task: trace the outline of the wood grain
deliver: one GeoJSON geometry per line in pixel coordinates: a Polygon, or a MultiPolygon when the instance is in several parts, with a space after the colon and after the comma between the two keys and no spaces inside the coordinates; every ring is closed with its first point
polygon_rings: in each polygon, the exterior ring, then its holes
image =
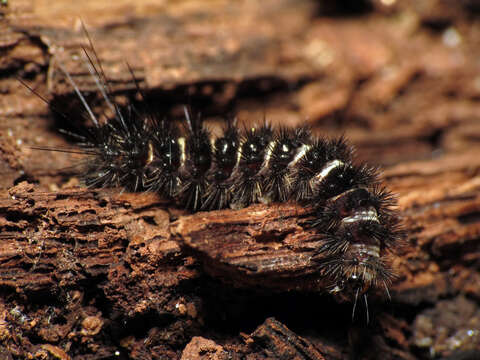
{"type": "MultiPolygon", "coordinates": [[[[434,349],[438,358],[480,352],[480,343],[474,338],[455,349],[446,338],[437,337],[435,348],[423,341],[417,328],[430,309],[439,309],[447,320],[452,307],[440,305],[466,295],[476,310],[480,296],[479,252],[480,226],[480,127],[479,46],[474,2],[430,2],[421,8],[410,2],[366,1],[347,10],[347,4],[292,0],[256,2],[145,1],[89,2],[10,0],[0,5],[0,238],[0,358],[102,359],[113,356],[136,359],[191,358],[262,358],[288,356],[301,359],[379,359],[428,359],[434,349]],[[155,194],[129,194],[111,190],[86,190],[79,185],[70,166],[79,162],[78,156],[60,152],[33,151],[31,146],[73,147],[68,138],[58,133],[58,127],[89,126],[75,114],[79,101],[58,67],[64,66],[84,93],[96,89],[83,64],[81,46],[89,46],[80,23],[85,23],[119,102],[131,96],[134,85],[124,62],[130,63],[157,112],[177,118],[188,99],[199,106],[212,130],[222,127],[225,114],[237,114],[245,127],[263,120],[264,113],[274,126],[311,125],[317,136],[346,135],[356,147],[358,160],[381,166],[385,185],[397,195],[407,237],[390,259],[397,275],[390,289],[391,300],[373,296],[369,299],[370,323],[365,325],[365,306],[359,303],[352,323],[352,305],[337,303],[322,292],[322,282],[314,284],[308,274],[315,274],[309,255],[314,244],[301,224],[309,212],[296,204],[255,205],[246,209],[192,214],[175,208],[155,194]],[[18,82],[18,76],[67,115],[67,122],[18,82]],[[308,276],[292,277],[292,263],[308,276]],[[277,258],[284,266],[279,273],[270,271],[277,258]]],[[[87,95],[98,114],[104,110],[97,94],[87,95]]],[[[470,323],[456,329],[474,329],[470,323]]]]}

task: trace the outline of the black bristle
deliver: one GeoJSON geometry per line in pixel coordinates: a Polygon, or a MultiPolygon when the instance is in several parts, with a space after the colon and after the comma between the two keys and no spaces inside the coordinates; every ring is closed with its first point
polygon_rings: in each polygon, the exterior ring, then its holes
{"type": "Polygon", "coordinates": [[[80,144],[81,148],[86,151],[95,153],[95,157],[88,159],[85,163],[85,168],[81,175],[86,185],[90,187],[121,187],[129,191],[144,191],[147,180],[146,166],[148,161],[148,145],[150,140],[151,132],[144,121],[134,113],[128,113],[128,121],[122,121],[117,117],[113,118],[106,124],[89,130],[84,142],[80,144]]]}
{"type": "Polygon", "coordinates": [[[273,135],[273,131],[267,124],[259,128],[252,128],[244,134],[244,138],[240,147],[240,160],[236,172],[236,178],[232,186],[233,198],[231,205],[232,208],[239,208],[247,206],[252,203],[261,201],[264,195],[263,182],[261,171],[263,166],[268,147],[273,135]]]}
{"type": "Polygon", "coordinates": [[[147,167],[148,175],[148,190],[157,192],[168,198],[173,198],[177,193],[180,186],[180,180],[179,169],[181,162],[181,152],[180,145],[178,141],[179,136],[177,131],[164,121],[158,121],[152,127],[152,132],[151,141],[149,145],[152,152],[152,158],[147,167]]]}
{"type": "Polygon", "coordinates": [[[231,177],[238,160],[239,142],[240,144],[239,134],[233,120],[228,122],[228,126],[222,137],[216,139],[214,143],[214,164],[209,173],[209,184],[203,196],[203,202],[202,209],[206,210],[221,209],[227,207],[231,203],[232,197],[231,189],[232,185],[231,177]]]}
{"type": "Polygon", "coordinates": [[[186,208],[195,211],[201,209],[202,205],[202,199],[208,186],[208,179],[207,174],[212,165],[212,148],[210,140],[210,134],[202,125],[201,117],[198,116],[192,120],[188,111],[189,110],[185,110],[186,118],[188,125],[189,131],[185,139],[184,163],[181,169],[181,179],[182,185],[177,195],[181,204],[186,208]]]}
{"type": "Polygon", "coordinates": [[[288,200],[291,196],[293,188],[293,181],[289,167],[301,146],[309,143],[310,134],[307,128],[302,128],[295,130],[281,128],[276,135],[276,139],[269,150],[270,154],[268,170],[264,176],[264,189],[267,198],[271,201],[279,201],[283,202],[288,200]]]}
{"type": "Polygon", "coordinates": [[[345,164],[351,163],[352,151],[343,138],[334,140],[318,139],[314,141],[303,157],[302,157],[293,171],[292,175],[295,179],[294,191],[297,201],[310,201],[315,197],[321,196],[318,192],[318,187],[315,183],[314,177],[320,173],[328,162],[337,160],[345,164]]]}
{"type": "Polygon", "coordinates": [[[364,186],[374,183],[377,177],[376,172],[369,167],[364,166],[358,167],[350,163],[339,163],[337,166],[333,167],[335,164],[332,165],[332,169],[319,181],[312,181],[312,198],[316,200],[316,203],[324,203],[325,200],[338,195],[353,188],[364,186]]]}

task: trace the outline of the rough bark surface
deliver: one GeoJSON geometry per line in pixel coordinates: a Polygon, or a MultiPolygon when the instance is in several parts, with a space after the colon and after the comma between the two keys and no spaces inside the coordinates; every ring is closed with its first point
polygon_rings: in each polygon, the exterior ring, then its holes
{"type": "MultiPolygon", "coordinates": [[[[214,1],[139,1],[95,2],[0,0],[0,324],[0,359],[406,359],[477,359],[480,351],[480,62],[479,1],[266,1],[258,2],[214,1]],[[359,160],[381,166],[385,185],[396,194],[408,237],[391,259],[397,275],[390,289],[391,299],[372,295],[368,308],[359,304],[352,322],[352,303],[338,303],[323,292],[322,284],[308,281],[313,270],[306,254],[316,245],[301,225],[310,210],[291,203],[192,214],[176,208],[155,194],[133,194],[110,190],[88,190],[79,185],[70,167],[80,160],[75,154],[33,150],[31,146],[73,147],[57,129],[86,125],[76,118],[78,99],[60,72],[62,65],[86,94],[96,87],[82,60],[82,46],[89,46],[79,19],[85,23],[119,102],[135,92],[125,61],[132,67],[155,111],[178,117],[182,104],[188,101],[201,110],[213,130],[219,128],[225,115],[236,114],[245,125],[261,122],[264,113],[274,126],[297,126],[308,123],[319,136],[344,134],[356,147],[359,160]],[[67,122],[39,98],[24,88],[18,77],[51,102],[56,111],[68,114],[67,122]],[[246,276],[254,268],[262,271],[258,278],[246,276]],[[269,270],[275,261],[284,267],[269,270]],[[240,265],[236,271],[226,264],[240,265]]],[[[88,97],[97,111],[103,105],[93,93],[88,97]]]]}

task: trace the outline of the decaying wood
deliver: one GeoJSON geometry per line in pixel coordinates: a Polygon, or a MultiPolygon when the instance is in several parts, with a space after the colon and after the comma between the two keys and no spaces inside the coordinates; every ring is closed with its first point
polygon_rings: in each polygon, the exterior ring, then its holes
{"type": "Polygon", "coordinates": [[[325,243],[312,231],[308,231],[301,225],[309,211],[295,203],[286,203],[269,206],[257,204],[235,212],[229,210],[200,213],[190,216],[184,216],[174,223],[173,231],[180,244],[184,244],[186,251],[190,250],[200,259],[205,270],[213,276],[233,285],[254,288],[261,284],[263,289],[286,291],[296,290],[324,292],[329,284],[319,276],[319,261],[315,260],[316,251],[325,243]]]}
{"type": "MultiPolygon", "coordinates": [[[[478,20],[471,16],[476,1],[458,2],[431,1],[418,8],[414,2],[364,1],[345,18],[341,2],[290,1],[240,2],[179,2],[119,1],[110,3],[57,1],[54,8],[49,1],[0,1],[0,183],[3,189],[0,196],[0,358],[99,359],[110,357],[144,359],[296,358],[301,359],[405,359],[475,355],[480,349],[478,321],[480,236],[480,132],[478,20]],[[157,111],[175,116],[186,98],[200,105],[211,128],[215,130],[226,113],[235,113],[246,126],[267,116],[274,126],[295,126],[308,123],[319,136],[345,134],[356,147],[359,160],[383,166],[384,185],[398,195],[399,207],[408,237],[391,259],[397,275],[390,289],[391,299],[371,296],[369,307],[370,323],[366,325],[366,307],[359,304],[352,322],[352,304],[339,304],[305,279],[292,278],[288,265],[299,266],[307,275],[312,268],[307,255],[315,244],[301,225],[309,211],[296,204],[255,205],[245,209],[192,214],[175,208],[155,194],[129,194],[111,190],[87,190],[78,185],[69,167],[79,159],[70,153],[32,151],[31,146],[72,147],[56,128],[78,123],[73,115],[65,123],[17,81],[18,76],[68,114],[75,113],[77,99],[58,69],[62,65],[85,93],[96,88],[83,64],[81,46],[88,46],[79,17],[85,22],[116,94],[121,98],[135,88],[124,62],[129,62],[157,111]],[[222,245],[215,256],[205,256],[205,242],[222,245]],[[226,245],[247,244],[248,253],[241,257],[226,245]],[[276,259],[286,266],[282,274],[267,269],[276,259]],[[241,272],[218,262],[221,258],[242,265],[241,272]],[[258,279],[246,276],[253,270],[262,272],[258,279]]],[[[89,96],[97,111],[102,112],[98,97],[89,96]]]]}
{"type": "MultiPolygon", "coordinates": [[[[0,207],[3,215],[1,226],[11,231],[4,232],[0,252],[0,286],[28,297],[44,293],[54,304],[72,307],[71,302],[79,304],[86,295],[83,291],[85,282],[95,282],[113,308],[128,318],[145,315],[153,311],[181,317],[182,328],[189,326],[191,331],[199,326],[203,315],[199,313],[203,299],[185,284],[202,283],[202,257],[192,257],[193,239],[229,244],[239,241],[252,244],[251,252],[243,255],[253,264],[258,264],[258,248],[262,251],[261,260],[278,258],[289,253],[282,246],[296,253],[297,266],[302,260],[302,249],[292,248],[291,239],[309,235],[296,222],[306,212],[295,204],[269,206],[255,205],[238,211],[228,210],[195,214],[167,213],[166,204],[153,194],[119,194],[114,192],[79,189],[47,193],[36,191],[34,185],[21,183],[4,194],[0,207]],[[179,217],[174,222],[170,222],[171,217],[179,217]]],[[[479,222],[475,220],[480,208],[479,181],[469,173],[469,168],[480,164],[471,153],[430,163],[429,168],[412,162],[407,168],[402,165],[389,170],[386,175],[392,187],[398,187],[405,225],[409,230],[408,241],[393,260],[398,277],[391,289],[393,303],[413,305],[462,292],[475,297],[480,295],[478,274],[471,265],[479,255],[475,244],[480,232],[479,222]],[[449,176],[450,182],[443,181],[445,188],[427,192],[431,179],[449,176]],[[415,190],[423,193],[422,201],[410,196],[415,190]],[[457,165],[464,163],[467,157],[469,166],[457,165]],[[402,184],[409,188],[400,190],[402,184]]],[[[65,336],[68,328],[70,336],[79,319],[75,317],[60,327],[54,325],[46,340],[65,336]]],[[[242,282],[246,278],[214,266],[210,273],[231,283],[242,282]]],[[[11,312],[15,310],[22,314],[28,310],[15,306],[5,310],[5,320],[19,322],[11,312]]],[[[262,292],[277,275],[267,273],[258,279],[262,292]]],[[[235,255],[234,249],[218,248],[227,255],[235,255]]],[[[246,284],[255,289],[255,280],[247,278],[246,284]]],[[[371,310],[380,319],[384,316],[373,306],[371,310]]],[[[31,315],[19,315],[30,319],[22,326],[28,328],[31,315]]],[[[79,338],[90,336],[83,334],[81,329],[79,338]]],[[[287,290],[289,278],[284,279],[287,290]]],[[[101,315],[98,321],[107,321],[101,315]]],[[[388,304],[383,311],[389,312],[388,304]]]]}
{"type": "Polygon", "coordinates": [[[282,324],[273,318],[267,318],[264,324],[263,324],[252,333],[253,342],[257,342],[261,344],[264,352],[267,358],[280,358],[321,360],[325,359],[319,351],[307,340],[300,337],[287,328],[282,324]]]}

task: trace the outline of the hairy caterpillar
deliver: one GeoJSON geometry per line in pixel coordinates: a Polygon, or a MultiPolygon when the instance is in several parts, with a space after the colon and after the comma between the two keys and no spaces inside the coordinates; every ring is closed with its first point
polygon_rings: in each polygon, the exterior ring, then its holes
{"type": "Polygon", "coordinates": [[[137,109],[132,106],[122,108],[114,102],[107,78],[95,53],[93,58],[85,50],[88,60],[87,64],[101,94],[114,115],[105,123],[100,122],[67,71],[62,70],[83,104],[85,114],[94,125],[81,134],[73,134],[78,140],[78,151],[86,156],[80,176],[88,187],[117,187],[132,191],[153,191],[192,211],[207,211],[225,208],[243,208],[258,202],[267,203],[293,201],[312,207],[316,217],[309,225],[326,239],[323,246],[315,251],[323,255],[319,269],[320,275],[331,279],[328,291],[356,301],[359,296],[364,295],[372,288],[384,288],[387,293],[392,274],[383,256],[392,249],[400,236],[398,216],[393,208],[395,203],[392,195],[379,184],[377,172],[373,167],[355,164],[352,148],[344,138],[332,139],[316,138],[308,128],[290,129],[273,129],[267,125],[240,130],[234,120],[229,121],[221,137],[213,137],[198,117],[193,117],[185,107],[185,123],[180,126],[145,109],[137,109]]]}

